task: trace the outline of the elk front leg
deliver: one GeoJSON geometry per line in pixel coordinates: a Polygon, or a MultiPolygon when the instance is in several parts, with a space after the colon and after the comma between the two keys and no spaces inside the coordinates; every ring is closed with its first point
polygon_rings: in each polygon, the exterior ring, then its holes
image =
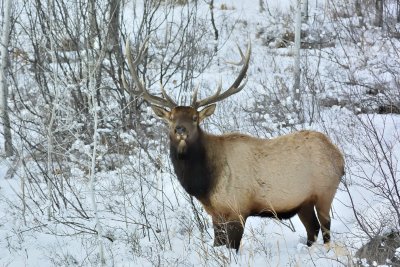
{"type": "Polygon", "coordinates": [[[214,242],[214,246],[220,246],[225,245],[229,248],[233,248],[237,250],[239,249],[244,230],[244,225],[239,221],[231,221],[227,222],[219,223],[214,223],[214,235],[215,237],[214,242]]]}

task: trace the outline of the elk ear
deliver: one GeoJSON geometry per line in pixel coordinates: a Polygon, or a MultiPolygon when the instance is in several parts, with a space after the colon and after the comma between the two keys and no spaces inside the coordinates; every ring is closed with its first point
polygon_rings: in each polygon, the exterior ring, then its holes
{"type": "Polygon", "coordinates": [[[152,108],[155,114],[159,117],[169,122],[170,120],[170,112],[167,110],[161,107],[153,105],[151,105],[152,108]]]}
{"type": "Polygon", "coordinates": [[[207,117],[213,114],[215,110],[216,106],[216,104],[211,104],[213,105],[210,105],[206,107],[200,111],[199,112],[199,122],[200,122],[207,117]]]}

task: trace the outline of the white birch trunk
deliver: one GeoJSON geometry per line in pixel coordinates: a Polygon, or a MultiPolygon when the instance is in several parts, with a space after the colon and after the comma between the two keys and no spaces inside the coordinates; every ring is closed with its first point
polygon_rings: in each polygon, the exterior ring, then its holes
{"type": "Polygon", "coordinates": [[[1,59],[0,72],[0,116],[2,120],[3,128],[4,143],[5,153],[8,157],[13,155],[12,141],[10,121],[9,119],[8,110],[7,97],[8,99],[8,87],[6,75],[7,70],[8,66],[8,49],[10,37],[11,17],[11,10],[12,0],[5,0],[4,7],[4,16],[3,21],[2,36],[0,46],[1,59]]]}
{"type": "Polygon", "coordinates": [[[21,175],[21,181],[20,179],[21,185],[20,183],[21,188],[21,192],[22,208],[22,215],[25,227],[27,225],[26,216],[26,206],[27,208],[26,202],[25,185],[25,175],[21,175]]]}
{"type": "Polygon", "coordinates": [[[52,210],[53,206],[53,201],[52,194],[53,190],[54,174],[52,166],[53,140],[53,135],[52,130],[54,122],[54,119],[56,111],[56,105],[54,100],[49,124],[47,128],[47,180],[47,188],[48,192],[47,193],[48,197],[47,202],[47,211],[48,221],[52,220],[53,214],[52,210]]]}
{"type": "Polygon", "coordinates": [[[297,0],[296,14],[295,25],[295,37],[294,54],[295,58],[294,67],[294,83],[292,95],[295,104],[297,105],[299,104],[300,96],[300,80],[301,74],[300,63],[300,59],[301,53],[300,55],[301,47],[301,27],[302,23],[301,8],[301,0],[297,0]]]}
{"type": "MultiPolygon", "coordinates": [[[[97,71],[99,71],[98,67],[101,63],[103,56],[100,56],[97,62],[93,64],[89,67],[89,90],[91,94],[91,98],[93,117],[94,128],[93,131],[93,149],[91,159],[90,175],[89,186],[89,192],[93,210],[94,214],[99,250],[99,255],[102,267],[107,263],[104,256],[103,233],[102,227],[99,216],[96,199],[96,190],[95,186],[96,178],[96,159],[97,155],[98,135],[98,111],[100,107],[98,105],[96,90],[96,75],[97,71]]],[[[89,61],[94,61],[94,58],[89,58],[89,61]]]]}
{"type": "Polygon", "coordinates": [[[95,228],[97,232],[97,240],[99,252],[100,263],[101,267],[106,265],[106,260],[104,255],[103,232],[96,200],[96,189],[95,185],[96,181],[96,164],[97,150],[99,135],[98,129],[99,115],[99,110],[100,108],[98,104],[96,82],[97,75],[105,55],[105,51],[99,51],[101,56],[97,56],[94,51],[94,43],[93,43],[95,31],[94,25],[96,21],[95,12],[95,0],[91,0],[88,2],[90,11],[89,12],[90,19],[89,40],[86,48],[88,65],[87,72],[89,79],[89,85],[90,99],[93,117],[93,148],[91,157],[91,161],[89,183],[89,195],[94,215],[95,224],[95,228]]]}
{"type": "MultiPolygon", "coordinates": [[[[53,85],[54,95],[52,103],[52,107],[49,124],[47,126],[47,178],[48,176],[47,185],[47,213],[49,222],[53,216],[52,210],[53,206],[53,199],[52,197],[54,181],[55,179],[52,165],[53,143],[53,127],[56,114],[57,110],[59,96],[58,77],[58,69],[57,58],[55,54],[56,45],[53,37],[51,35],[50,40],[50,49],[53,65],[56,67],[53,71],[53,80],[52,78],[53,85]]],[[[53,22],[56,18],[53,17],[52,12],[54,5],[54,0],[48,1],[49,12],[48,14],[50,26],[50,32],[56,32],[53,22]]]]}
{"type": "Polygon", "coordinates": [[[96,167],[97,146],[98,126],[98,109],[95,90],[94,86],[96,82],[92,81],[95,77],[91,77],[90,86],[91,87],[93,110],[94,127],[93,142],[93,147],[91,163],[90,175],[89,190],[92,207],[94,212],[97,234],[99,249],[99,254],[102,266],[105,262],[103,245],[102,232],[102,228],[99,217],[96,199],[95,179],[96,173],[95,167],[96,167]]]}

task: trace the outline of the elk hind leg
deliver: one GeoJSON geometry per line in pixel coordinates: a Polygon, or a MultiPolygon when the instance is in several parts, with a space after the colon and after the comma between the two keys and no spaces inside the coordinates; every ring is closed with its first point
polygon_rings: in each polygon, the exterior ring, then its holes
{"type": "Polygon", "coordinates": [[[228,238],[227,247],[236,249],[238,252],[240,245],[244,230],[244,226],[242,222],[240,221],[232,221],[227,223],[227,236],[228,238]]]}
{"type": "Polygon", "coordinates": [[[307,232],[307,246],[311,246],[316,240],[318,236],[320,229],[320,224],[316,216],[314,209],[314,205],[312,204],[306,204],[299,210],[298,215],[301,221],[305,227],[307,232]]]}
{"type": "Polygon", "coordinates": [[[317,203],[316,208],[319,221],[320,221],[323,239],[324,243],[326,244],[330,242],[330,230],[331,224],[330,211],[331,203],[317,203]]]}

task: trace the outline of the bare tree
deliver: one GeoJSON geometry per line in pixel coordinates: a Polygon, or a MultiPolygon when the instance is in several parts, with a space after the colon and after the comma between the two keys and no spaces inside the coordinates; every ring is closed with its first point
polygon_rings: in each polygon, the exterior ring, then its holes
{"type": "Polygon", "coordinates": [[[358,17],[362,16],[362,10],[360,0],[355,0],[355,4],[353,5],[355,5],[355,9],[357,16],[360,16],[358,17]]]}
{"type": "Polygon", "coordinates": [[[294,66],[294,82],[292,95],[295,108],[297,109],[300,107],[301,73],[301,65],[300,67],[301,61],[300,62],[301,56],[301,37],[302,15],[302,0],[297,0],[296,12],[295,27],[295,34],[294,55],[295,59],[294,66]]]}
{"type": "Polygon", "coordinates": [[[302,22],[304,23],[308,22],[309,14],[309,5],[308,0],[302,0],[302,22]]]}
{"type": "Polygon", "coordinates": [[[103,58],[102,53],[100,53],[100,57],[98,59],[94,58],[88,58],[88,61],[93,63],[89,65],[88,71],[89,83],[89,90],[91,95],[91,99],[93,118],[93,140],[92,144],[93,148],[92,150],[89,179],[89,193],[94,216],[95,223],[97,235],[97,239],[99,251],[99,255],[101,266],[105,266],[106,260],[104,255],[103,234],[103,229],[102,224],[100,221],[99,211],[97,206],[96,195],[96,189],[95,185],[96,181],[96,164],[97,154],[99,134],[98,130],[99,124],[99,118],[98,113],[99,107],[98,102],[96,98],[98,94],[95,92],[99,89],[95,87],[96,81],[97,73],[102,62],[103,58]]]}
{"type": "Polygon", "coordinates": [[[383,9],[384,4],[383,0],[376,0],[375,3],[375,16],[374,25],[378,27],[382,27],[383,25],[383,17],[384,7],[383,9]]]}
{"type": "MultiPolygon", "coordinates": [[[[346,21],[349,15],[365,16],[367,23],[372,23],[378,26],[383,26],[383,0],[369,2],[357,1],[355,5],[348,5],[348,1],[339,2],[335,1],[331,2],[335,10],[333,23],[338,37],[338,41],[333,49],[326,48],[320,52],[333,52],[327,59],[334,63],[329,69],[336,71],[327,74],[333,76],[324,80],[325,84],[320,81],[320,90],[323,90],[327,81],[333,81],[334,87],[341,92],[337,99],[330,104],[343,106],[355,113],[347,116],[345,120],[349,122],[352,126],[347,129],[340,127],[343,132],[338,133],[346,147],[345,151],[352,151],[348,158],[349,165],[343,184],[344,188],[348,195],[348,202],[353,211],[355,222],[355,229],[351,231],[355,238],[370,245],[363,246],[363,251],[368,247],[371,258],[377,255],[384,256],[383,262],[376,260],[378,264],[385,264],[390,258],[386,259],[384,243],[382,238],[400,233],[400,201],[399,176],[396,170],[399,165],[398,149],[400,132],[396,122],[396,116],[391,113],[399,113],[399,96],[397,86],[397,81],[398,66],[387,62],[398,62],[399,49],[393,42],[384,45],[387,56],[382,57],[376,64],[364,58],[376,56],[372,48],[375,44],[366,42],[366,32],[370,33],[364,26],[348,27],[346,21]],[[366,63],[363,67],[355,66],[354,62],[362,62],[364,59],[366,63]],[[359,56],[355,56],[349,52],[352,48],[356,49],[359,56]],[[390,74],[384,78],[376,73],[383,72],[390,74]],[[365,82],[365,69],[370,80],[365,82]],[[377,11],[372,16],[369,15],[371,10],[377,11]],[[394,88],[387,85],[392,83],[396,84],[394,88]],[[358,43],[352,47],[349,43],[358,43]],[[338,50],[342,53],[339,57],[338,50]]],[[[355,256],[365,257],[365,251],[355,256]]]]}
{"type": "Polygon", "coordinates": [[[214,32],[214,39],[217,40],[218,40],[219,34],[217,27],[216,29],[214,14],[214,0],[210,0],[209,5],[209,7],[211,15],[211,22],[214,32]]]}
{"type": "Polygon", "coordinates": [[[3,126],[4,143],[5,155],[8,157],[13,155],[13,151],[11,129],[10,121],[8,113],[8,105],[7,101],[8,97],[8,85],[7,81],[8,63],[8,50],[10,37],[11,19],[11,12],[12,0],[5,0],[4,13],[4,18],[3,23],[0,53],[1,53],[0,78],[0,116],[2,120],[3,126]]]}
{"type": "MultiPolygon", "coordinates": [[[[25,2],[20,10],[25,19],[16,25],[26,38],[13,37],[13,45],[27,54],[26,61],[20,66],[13,62],[11,85],[15,92],[12,97],[16,140],[21,144],[16,149],[21,163],[19,171],[23,174],[20,196],[23,201],[21,212],[29,225],[33,216],[38,230],[65,236],[82,235],[91,240],[93,257],[108,262],[107,240],[113,240],[112,232],[120,236],[122,231],[131,242],[131,236],[157,241],[152,257],[156,258],[158,251],[172,247],[168,234],[168,215],[154,214],[153,205],[170,211],[168,195],[163,191],[164,181],[160,178],[155,191],[154,182],[149,180],[148,173],[169,173],[169,168],[153,149],[155,145],[143,141],[143,134],[156,136],[160,131],[150,132],[147,126],[151,121],[146,113],[146,103],[129,91],[136,89],[123,86],[120,74],[126,69],[121,43],[127,38],[131,39],[134,46],[150,35],[151,43],[142,68],[138,70],[138,76],[154,91],[160,81],[177,100],[185,101],[194,86],[195,79],[200,76],[216,53],[208,41],[214,37],[209,19],[198,15],[198,0],[178,7],[162,1],[152,1],[134,2],[133,7],[143,4],[143,8],[136,8],[134,22],[128,25],[130,18],[123,18],[125,1],[92,1],[37,0],[25,2]],[[103,200],[111,196],[109,191],[103,189],[102,175],[111,169],[116,169],[121,174],[123,206],[110,204],[103,200]],[[124,221],[126,227],[115,226],[106,219],[111,217],[118,221],[124,221]],[[119,167],[128,160],[132,163],[128,168],[119,167]],[[121,139],[126,134],[132,138],[127,143],[121,139]],[[160,227],[166,235],[160,238],[160,227]]],[[[207,222],[189,198],[187,202],[197,214],[186,214],[202,230],[207,222]]],[[[214,86],[207,84],[205,90],[214,86]]],[[[136,243],[132,241],[129,245],[134,247],[136,243]]],[[[136,247],[133,251],[141,251],[136,247]]],[[[209,93],[202,91],[202,95],[209,93]]]]}
{"type": "Polygon", "coordinates": [[[400,0],[396,0],[396,20],[399,24],[400,20],[400,0]]]}

